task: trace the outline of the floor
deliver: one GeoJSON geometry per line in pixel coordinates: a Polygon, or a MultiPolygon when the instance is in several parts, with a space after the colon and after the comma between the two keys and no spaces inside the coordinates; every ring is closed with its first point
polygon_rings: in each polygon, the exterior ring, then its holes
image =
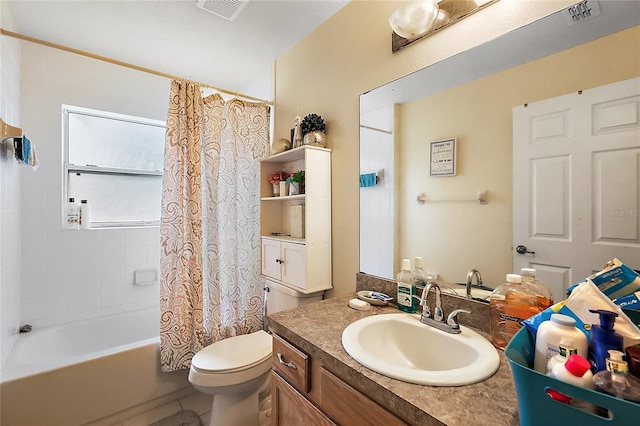
{"type": "Polygon", "coordinates": [[[212,397],[208,395],[198,392],[196,392],[182,399],[175,400],[161,406],[135,416],[122,422],[116,424],[113,426],[146,426],[178,412],[182,410],[191,410],[198,414],[203,425],[208,425],[211,412],[212,397]]]}

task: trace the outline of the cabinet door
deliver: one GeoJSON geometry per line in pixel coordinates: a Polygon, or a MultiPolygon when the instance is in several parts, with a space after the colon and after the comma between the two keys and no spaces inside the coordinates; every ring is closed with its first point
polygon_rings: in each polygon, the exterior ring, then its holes
{"type": "Polygon", "coordinates": [[[305,245],[292,243],[282,242],[282,275],[281,280],[286,283],[302,289],[306,289],[306,258],[305,245]]]}
{"type": "Polygon", "coordinates": [[[321,403],[319,404],[326,413],[337,422],[342,425],[394,426],[403,426],[407,424],[390,412],[358,391],[324,368],[321,368],[320,379],[321,399],[321,403]]]}
{"type": "Polygon", "coordinates": [[[262,273],[265,275],[277,280],[281,280],[281,245],[279,241],[268,239],[262,239],[262,273]]]}
{"type": "Polygon", "coordinates": [[[328,418],[316,407],[276,373],[272,372],[272,426],[298,426],[303,425],[326,426],[336,425],[328,418]]]}

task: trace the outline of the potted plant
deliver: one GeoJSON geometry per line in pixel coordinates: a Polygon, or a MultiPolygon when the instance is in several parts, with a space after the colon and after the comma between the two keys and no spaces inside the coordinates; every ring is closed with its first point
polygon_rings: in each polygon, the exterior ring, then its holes
{"type": "Polygon", "coordinates": [[[315,113],[311,113],[304,117],[301,123],[301,129],[303,136],[303,142],[304,144],[322,147],[326,147],[326,127],[323,118],[315,113]]]}
{"type": "Polygon", "coordinates": [[[289,184],[289,195],[294,195],[303,194],[304,192],[305,170],[299,170],[293,173],[286,179],[289,184]]]}
{"type": "MultiPolygon", "coordinates": [[[[275,196],[279,196],[280,194],[280,182],[284,182],[288,179],[289,174],[283,171],[279,171],[272,173],[270,176],[270,182],[273,186],[273,195],[275,196]]],[[[287,194],[283,194],[281,195],[285,195],[287,194]]]]}

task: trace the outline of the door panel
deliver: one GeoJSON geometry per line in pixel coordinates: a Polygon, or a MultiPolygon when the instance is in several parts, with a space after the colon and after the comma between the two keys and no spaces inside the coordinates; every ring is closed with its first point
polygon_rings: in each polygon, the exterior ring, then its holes
{"type": "Polygon", "coordinates": [[[556,300],[564,300],[566,287],[583,279],[602,268],[606,261],[616,257],[634,269],[640,269],[640,79],[636,78],[514,108],[513,115],[513,192],[513,246],[524,245],[529,253],[519,254],[514,250],[513,260],[514,272],[523,267],[535,267],[538,271],[538,278],[551,286],[556,300]]]}

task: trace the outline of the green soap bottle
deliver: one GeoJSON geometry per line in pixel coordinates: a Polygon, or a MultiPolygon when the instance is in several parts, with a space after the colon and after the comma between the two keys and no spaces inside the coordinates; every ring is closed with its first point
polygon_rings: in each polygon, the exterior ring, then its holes
{"type": "Polygon", "coordinates": [[[417,290],[411,271],[410,259],[403,259],[402,264],[402,269],[397,276],[397,308],[402,311],[409,313],[415,313],[418,307],[417,290]]]}

